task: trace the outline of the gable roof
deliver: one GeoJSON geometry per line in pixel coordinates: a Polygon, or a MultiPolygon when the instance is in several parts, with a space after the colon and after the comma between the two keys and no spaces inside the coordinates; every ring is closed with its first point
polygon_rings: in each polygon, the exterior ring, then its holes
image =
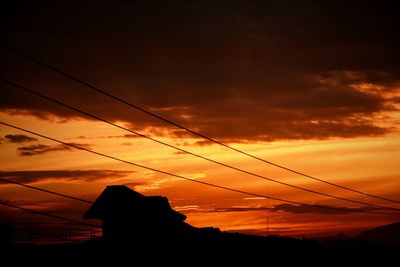
{"type": "Polygon", "coordinates": [[[145,214],[148,216],[155,217],[155,216],[173,220],[184,221],[186,216],[172,209],[166,197],[158,196],[145,196],[123,185],[115,185],[111,186],[107,186],[105,190],[100,195],[84,215],[83,218],[88,219],[102,219],[109,214],[126,214],[126,216],[133,216],[137,214],[141,215],[145,214]]]}

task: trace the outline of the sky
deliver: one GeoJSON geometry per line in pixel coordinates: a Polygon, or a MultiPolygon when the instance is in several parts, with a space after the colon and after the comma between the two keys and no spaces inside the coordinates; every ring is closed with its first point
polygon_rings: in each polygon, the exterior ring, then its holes
{"type": "MultiPolygon", "coordinates": [[[[99,1],[14,1],[1,10],[0,38],[2,42],[132,103],[193,130],[264,159],[334,183],[379,196],[400,201],[399,159],[400,155],[399,113],[400,103],[399,5],[394,1],[336,1],[320,3],[316,1],[99,1]]],[[[197,227],[214,226],[222,230],[263,235],[268,233],[300,237],[342,233],[353,234],[374,226],[399,221],[399,215],[366,214],[315,208],[244,195],[186,181],[91,154],[4,126],[0,126],[0,177],[92,200],[98,196],[107,185],[123,184],[145,195],[162,195],[168,197],[172,207],[188,216],[187,222],[197,227]]],[[[0,82],[0,121],[11,124],[70,143],[129,161],[201,181],[272,197],[305,203],[343,208],[371,210],[367,207],[298,190],[229,169],[161,145],[32,95],[6,83],[0,82]]],[[[398,204],[369,197],[327,185],[266,164],[207,141],[127,106],[0,47],[0,77],[21,85],[135,131],[205,157],[287,183],[349,199],[400,209],[398,204]]],[[[79,219],[88,208],[86,204],[4,183],[0,187],[0,200],[24,207],[79,219]]],[[[0,214],[0,220],[32,220],[32,215],[3,207],[0,214]]],[[[35,220],[49,220],[34,215],[35,220]]]]}

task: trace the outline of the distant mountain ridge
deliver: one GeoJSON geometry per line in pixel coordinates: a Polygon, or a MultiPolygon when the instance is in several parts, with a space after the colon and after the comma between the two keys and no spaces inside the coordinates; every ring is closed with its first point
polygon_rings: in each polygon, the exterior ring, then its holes
{"type": "Polygon", "coordinates": [[[353,239],[365,240],[366,241],[382,243],[389,244],[393,244],[400,245],[400,222],[396,222],[396,223],[389,224],[381,226],[365,231],[357,236],[353,237],[353,239]]]}
{"type": "Polygon", "coordinates": [[[364,241],[383,244],[392,245],[400,245],[400,222],[390,223],[392,224],[383,225],[367,230],[357,235],[353,236],[349,236],[341,233],[334,236],[329,236],[318,239],[324,243],[328,242],[343,241],[364,241]]]}

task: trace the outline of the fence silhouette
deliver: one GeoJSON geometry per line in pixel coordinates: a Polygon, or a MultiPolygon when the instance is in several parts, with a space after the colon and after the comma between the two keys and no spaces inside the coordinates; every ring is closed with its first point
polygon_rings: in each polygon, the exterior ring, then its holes
{"type": "Polygon", "coordinates": [[[0,222],[0,238],[3,242],[8,243],[28,245],[62,244],[72,244],[97,239],[102,236],[102,230],[94,225],[81,224],[70,222],[0,222]]]}

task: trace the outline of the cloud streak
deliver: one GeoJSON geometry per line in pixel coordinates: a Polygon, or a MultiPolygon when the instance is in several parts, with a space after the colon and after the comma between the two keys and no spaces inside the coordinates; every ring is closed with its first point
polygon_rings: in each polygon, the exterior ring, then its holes
{"type": "MultiPolygon", "coordinates": [[[[33,156],[46,154],[54,152],[67,151],[72,151],[77,150],[76,148],[64,145],[55,145],[51,146],[42,144],[39,144],[35,145],[25,146],[17,148],[17,150],[19,154],[19,156],[33,156]]],[[[88,149],[92,146],[88,144],[75,143],[70,143],[70,144],[88,149]]]]}
{"type": "Polygon", "coordinates": [[[52,180],[73,181],[87,182],[91,182],[100,180],[124,178],[128,177],[134,172],[129,171],[103,170],[39,170],[35,171],[0,171],[0,178],[10,179],[14,181],[24,183],[28,183],[26,184],[52,180]]]}
{"type": "Polygon", "coordinates": [[[327,214],[325,215],[334,214],[348,214],[353,212],[362,211],[377,211],[377,209],[372,208],[368,207],[356,208],[340,207],[324,205],[319,205],[320,207],[311,206],[302,204],[300,205],[296,205],[285,203],[281,204],[277,204],[272,207],[257,206],[255,207],[247,206],[240,207],[218,208],[213,209],[209,212],[244,212],[261,211],[278,212],[276,213],[283,212],[297,214],[327,214]]]}
{"type": "Polygon", "coordinates": [[[140,138],[140,136],[133,134],[126,134],[122,135],[114,135],[102,136],[90,137],[82,136],[78,136],[77,139],[115,139],[124,138],[129,139],[136,138],[140,138]]]}
{"type": "Polygon", "coordinates": [[[9,134],[4,136],[7,141],[11,143],[20,143],[33,142],[38,140],[36,138],[21,134],[16,134],[14,135],[10,134],[9,134]]]}
{"type": "Polygon", "coordinates": [[[318,214],[348,214],[355,211],[368,211],[372,209],[367,208],[355,208],[339,207],[324,205],[318,205],[322,207],[315,207],[302,204],[300,205],[294,205],[285,203],[283,204],[278,204],[274,206],[271,210],[275,212],[285,212],[297,214],[311,214],[309,213],[318,214]],[[325,207],[327,208],[322,208],[325,207]]]}

